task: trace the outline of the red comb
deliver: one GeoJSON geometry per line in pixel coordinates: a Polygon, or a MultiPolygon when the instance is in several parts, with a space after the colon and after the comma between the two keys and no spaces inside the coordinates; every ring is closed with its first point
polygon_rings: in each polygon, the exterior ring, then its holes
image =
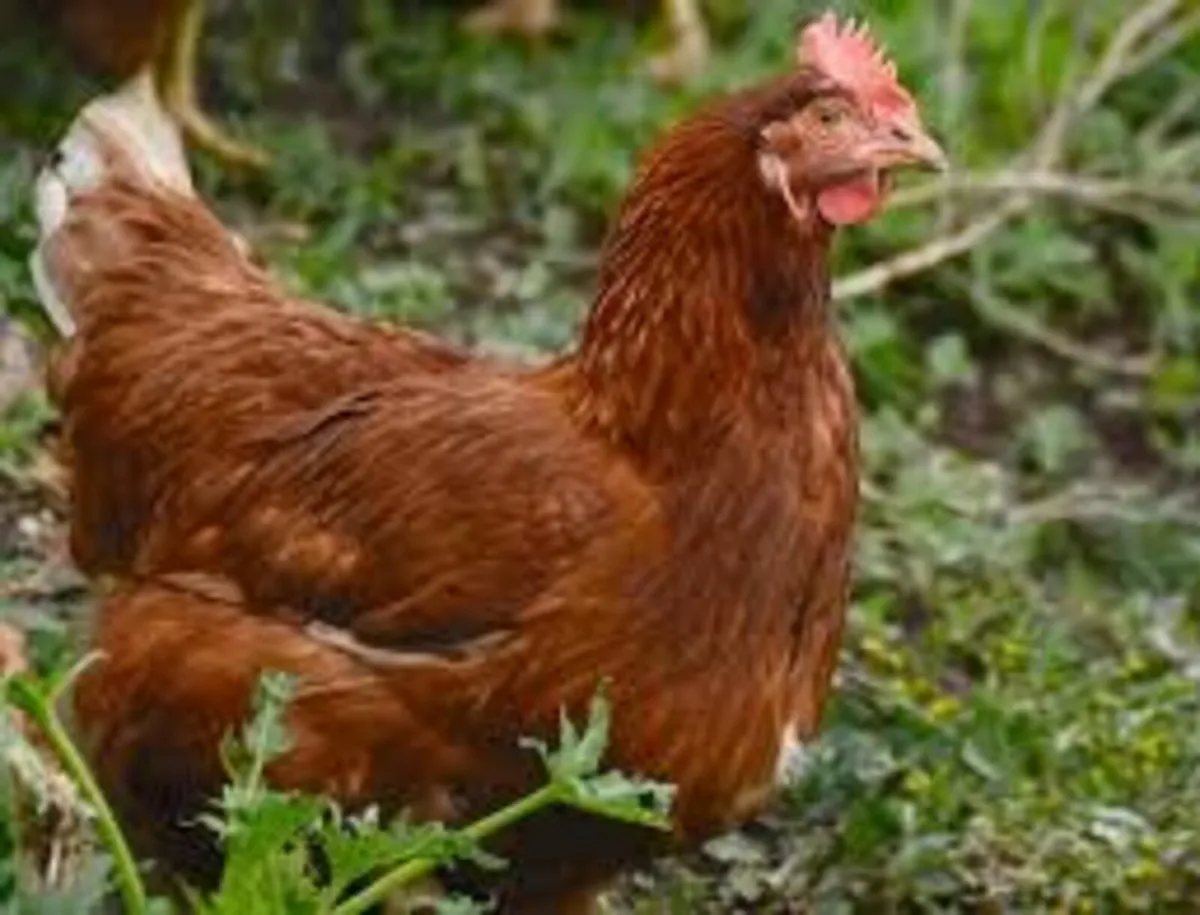
{"type": "Polygon", "coordinates": [[[898,81],[896,67],[871,36],[866,24],[857,24],[851,19],[842,26],[831,11],[803,29],[798,41],[797,54],[800,62],[816,68],[857,95],[879,113],[893,113],[914,107],[913,99],[898,81]]]}

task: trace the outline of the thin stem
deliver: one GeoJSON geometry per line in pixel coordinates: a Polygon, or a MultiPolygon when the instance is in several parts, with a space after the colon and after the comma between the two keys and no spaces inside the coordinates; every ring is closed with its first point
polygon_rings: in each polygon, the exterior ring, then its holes
{"type": "Polygon", "coordinates": [[[124,911],[129,915],[144,915],[147,911],[147,896],[134,857],[118,825],[114,814],[85,761],[67,733],[50,702],[44,701],[32,686],[17,677],[9,683],[10,695],[41,731],[64,771],[75,784],[82,798],[94,811],[96,818],[95,828],[100,838],[113,857],[117,885],[122,897],[124,911]]]}
{"type": "Polygon", "coordinates": [[[258,794],[261,788],[262,778],[266,764],[266,740],[264,736],[264,731],[272,726],[272,722],[268,720],[259,722],[259,731],[257,735],[253,735],[251,742],[254,749],[250,769],[244,784],[241,790],[244,797],[251,798],[258,794]]]}
{"type": "MultiPolygon", "coordinates": [[[[358,893],[335,908],[331,915],[358,915],[374,905],[384,902],[393,892],[431,873],[442,862],[433,858],[419,858],[401,864],[358,893]]],[[[553,782],[467,826],[460,833],[474,842],[479,842],[546,807],[563,799],[562,790],[553,782]]]]}

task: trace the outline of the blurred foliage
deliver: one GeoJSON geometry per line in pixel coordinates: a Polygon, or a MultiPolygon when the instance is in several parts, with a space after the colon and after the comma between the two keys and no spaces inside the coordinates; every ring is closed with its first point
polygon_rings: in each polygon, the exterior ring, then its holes
{"type": "MultiPolygon", "coordinates": [[[[905,179],[891,214],[844,236],[836,256],[842,277],[1014,207],[1013,214],[962,255],[844,302],[844,326],[863,401],[867,469],[855,606],[835,704],[807,775],[773,815],[683,861],[634,877],[613,899],[619,911],[1082,912],[1193,911],[1200,892],[1199,772],[1200,580],[1200,37],[1195,4],[1132,0],[1116,3],[877,0],[833,5],[869,16],[955,163],[950,190],[905,179]],[[1115,65],[1118,78],[1094,99],[1079,93],[1134,15],[1168,11],[1115,65]],[[1070,117],[1056,143],[1038,146],[1067,98],[1070,117]]],[[[232,129],[272,150],[273,171],[251,180],[199,162],[201,183],[223,216],[250,239],[292,288],[374,318],[412,322],[522,357],[566,344],[587,299],[600,236],[643,145],[708,94],[776,71],[790,56],[790,23],[818,6],[790,0],[712,0],[717,55],[706,76],[684,91],[660,90],[639,69],[662,34],[651,20],[612,14],[600,3],[572,4],[565,36],[545,48],[463,37],[443,5],[368,0],[339,4],[228,0],[217,7],[205,42],[207,94],[232,129]]],[[[0,105],[0,308],[29,319],[33,296],[24,263],[34,233],[27,205],[35,158],[97,84],[85,80],[44,35],[0,43],[0,75],[9,89],[0,105]]],[[[17,465],[31,453],[37,402],[0,429],[0,449],[17,465]]],[[[35,556],[17,533],[1,537],[15,577],[35,556]]]]}
{"type": "MultiPolygon", "coordinates": [[[[9,810],[18,784],[25,810],[68,812],[75,829],[58,829],[49,841],[42,839],[36,855],[68,857],[67,844],[92,850],[82,835],[82,823],[92,823],[99,847],[89,859],[60,869],[52,891],[27,887],[29,869],[6,874],[8,904],[19,912],[87,912],[103,906],[111,888],[128,915],[168,915],[179,910],[209,915],[361,915],[385,904],[390,912],[396,896],[441,867],[463,862],[489,870],[503,869],[507,862],[482,848],[487,838],[551,806],[563,805],[651,829],[669,830],[670,787],[600,769],[611,727],[609,707],[602,690],[593,698],[582,732],[563,713],[556,747],[530,740],[528,747],[542,758],[547,784],[470,824],[452,829],[440,823],[411,823],[406,817],[382,824],[377,807],[349,816],[330,799],[274,790],[267,784],[266,767],[291,745],[285,715],[299,682],[294,675],[265,671],[251,700],[250,720],[222,741],[221,752],[229,783],[197,825],[213,830],[225,854],[219,886],[207,895],[183,887],[178,899],[150,896],[120,826],[57,710],[79,673],[98,658],[94,654],[71,666],[6,674],[0,685],[0,755],[7,763],[9,810]]],[[[486,909],[470,899],[451,896],[423,903],[441,915],[477,913],[486,909]]],[[[4,862],[9,868],[19,853],[14,846],[4,862]]]]}

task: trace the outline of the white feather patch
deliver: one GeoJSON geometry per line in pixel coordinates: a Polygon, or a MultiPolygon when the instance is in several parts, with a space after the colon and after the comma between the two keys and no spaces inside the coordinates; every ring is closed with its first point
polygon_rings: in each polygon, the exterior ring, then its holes
{"type": "MultiPolygon", "coordinates": [[[[145,179],[190,195],[194,190],[179,128],[162,106],[155,89],[151,71],[147,68],[134,76],[114,93],[98,98],[85,107],[63,141],[64,153],[73,142],[83,147],[91,144],[96,154],[94,135],[99,132],[118,145],[145,179]]],[[[73,179],[88,181],[90,176],[81,174],[77,176],[64,175],[73,190],[80,189],[73,179]]]]}
{"type": "Polygon", "coordinates": [[[35,213],[39,226],[40,241],[29,257],[29,265],[36,293],[46,315],[60,335],[70,338],[75,332],[77,326],[50,279],[45,262],[44,249],[50,236],[60,227],[66,217],[69,204],[67,186],[54,169],[47,166],[37,177],[34,196],[35,213]]]}
{"type": "Polygon", "coordinates": [[[47,167],[40,172],[36,180],[34,196],[35,214],[38,222],[41,238],[46,238],[61,226],[66,217],[69,203],[66,184],[52,168],[47,167]]]}
{"type": "Polygon", "coordinates": [[[778,787],[784,787],[798,780],[804,773],[811,759],[811,755],[804,743],[800,741],[795,724],[788,724],[781,735],[779,755],[777,759],[775,771],[775,782],[778,787]]]}
{"type": "Polygon", "coordinates": [[[35,249],[28,260],[37,296],[48,318],[59,334],[66,339],[76,334],[77,326],[69,310],[58,294],[47,273],[43,252],[46,242],[42,241],[35,249]]]}
{"type": "Polygon", "coordinates": [[[57,289],[45,255],[46,244],[66,221],[73,195],[98,187],[108,176],[104,141],[121,149],[130,164],[148,183],[166,186],[188,195],[194,191],[179,129],[159,101],[149,68],[137,74],[117,91],[90,102],[75,119],[58,146],[53,160],[40,171],[34,187],[34,204],[41,242],[28,259],[33,281],[45,313],[59,333],[68,338],[76,332],[76,324],[67,305],[57,289]]]}

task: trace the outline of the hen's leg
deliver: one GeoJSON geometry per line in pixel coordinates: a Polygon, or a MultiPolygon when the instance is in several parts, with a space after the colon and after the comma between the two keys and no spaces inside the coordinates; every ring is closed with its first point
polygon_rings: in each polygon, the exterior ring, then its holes
{"type": "Polygon", "coordinates": [[[156,61],[156,78],[163,103],[179,125],[190,142],[233,166],[259,168],[266,167],[269,158],[261,150],[239,143],[231,138],[205,114],[199,104],[196,89],[197,51],[204,13],[204,0],[184,0],[183,8],[172,23],[156,61]]]}
{"type": "Polygon", "coordinates": [[[672,46],[666,51],[652,58],[648,65],[651,75],[660,82],[672,84],[684,82],[700,74],[707,64],[710,53],[709,37],[700,7],[700,0],[664,0],[664,13],[672,38],[672,46]]]}
{"type": "Polygon", "coordinates": [[[396,891],[378,907],[380,915],[423,915],[427,912],[432,913],[436,911],[435,907],[438,902],[445,899],[445,893],[436,879],[427,877],[396,891]]]}
{"type": "Polygon", "coordinates": [[[544,37],[558,27],[561,17],[558,0],[490,0],[492,1],[468,14],[464,20],[464,25],[468,30],[480,33],[516,33],[531,39],[544,37]]]}
{"type": "Polygon", "coordinates": [[[600,897],[608,887],[608,882],[547,893],[526,894],[518,891],[503,898],[498,909],[499,915],[597,915],[601,912],[600,897]]]}

